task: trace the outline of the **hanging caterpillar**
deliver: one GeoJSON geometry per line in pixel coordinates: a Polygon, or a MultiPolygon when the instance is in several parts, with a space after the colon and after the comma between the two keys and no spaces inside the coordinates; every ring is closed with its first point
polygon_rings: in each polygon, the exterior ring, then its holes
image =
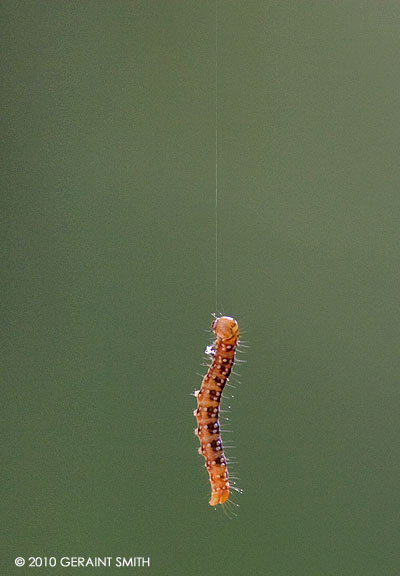
{"type": "Polygon", "coordinates": [[[212,346],[206,349],[206,353],[210,355],[212,361],[205,376],[204,376],[200,390],[195,392],[197,400],[197,408],[194,412],[197,422],[197,428],[195,432],[200,442],[199,454],[204,456],[211,486],[211,497],[208,503],[212,506],[225,503],[229,496],[229,476],[220,433],[219,418],[219,407],[223,389],[230,374],[235,360],[235,351],[238,343],[239,329],[236,320],[227,316],[222,316],[214,320],[211,327],[217,338],[212,346]]]}

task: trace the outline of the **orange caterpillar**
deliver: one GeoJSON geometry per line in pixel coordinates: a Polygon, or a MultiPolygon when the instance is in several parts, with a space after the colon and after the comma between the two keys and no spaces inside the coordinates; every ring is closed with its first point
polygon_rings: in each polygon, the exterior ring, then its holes
{"type": "Polygon", "coordinates": [[[195,392],[197,400],[197,408],[194,412],[197,422],[197,428],[195,432],[200,441],[199,454],[204,455],[211,485],[211,492],[210,505],[222,504],[229,498],[229,477],[220,432],[219,419],[219,406],[223,389],[231,371],[235,358],[235,351],[238,343],[239,329],[236,320],[230,317],[222,316],[214,320],[211,327],[217,338],[212,347],[207,347],[206,352],[211,356],[212,361],[204,378],[200,390],[195,392]]]}

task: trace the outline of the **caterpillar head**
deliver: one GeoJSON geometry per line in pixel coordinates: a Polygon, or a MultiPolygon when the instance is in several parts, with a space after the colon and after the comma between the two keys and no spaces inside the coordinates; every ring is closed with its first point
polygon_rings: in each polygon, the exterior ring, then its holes
{"type": "Polygon", "coordinates": [[[237,340],[239,333],[239,329],[236,320],[230,317],[226,316],[222,316],[214,320],[211,326],[212,329],[218,339],[227,340],[237,340]]]}

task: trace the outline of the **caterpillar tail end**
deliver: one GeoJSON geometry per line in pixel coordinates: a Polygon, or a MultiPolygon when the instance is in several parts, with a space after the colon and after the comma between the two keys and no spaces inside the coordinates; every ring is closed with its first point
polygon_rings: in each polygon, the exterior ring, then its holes
{"type": "Polygon", "coordinates": [[[210,497],[209,504],[211,506],[215,506],[218,504],[223,504],[229,497],[229,489],[225,489],[217,492],[212,491],[211,498],[210,497]]]}

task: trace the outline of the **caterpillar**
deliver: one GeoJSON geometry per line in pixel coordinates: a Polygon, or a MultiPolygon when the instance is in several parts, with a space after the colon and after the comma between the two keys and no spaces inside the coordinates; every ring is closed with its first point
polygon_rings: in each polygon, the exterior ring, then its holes
{"type": "Polygon", "coordinates": [[[211,347],[207,347],[206,352],[212,360],[207,372],[203,379],[200,390],[194,392],[197,399],[197,409],[193,412],[198,422],[194,433],[198,436],[200,443],[199,454],[204,456],[211,486],[211,497],[208,503],[212,506],[226,502],[229,497],[229,476],[220,433],[219,416],[220,402],[223,389],[231,372],[235,359],[235,353],[239,336],[239,327],[235,319],[224,315],[215,319],[210,327],[217,338],[211,347]]]}

